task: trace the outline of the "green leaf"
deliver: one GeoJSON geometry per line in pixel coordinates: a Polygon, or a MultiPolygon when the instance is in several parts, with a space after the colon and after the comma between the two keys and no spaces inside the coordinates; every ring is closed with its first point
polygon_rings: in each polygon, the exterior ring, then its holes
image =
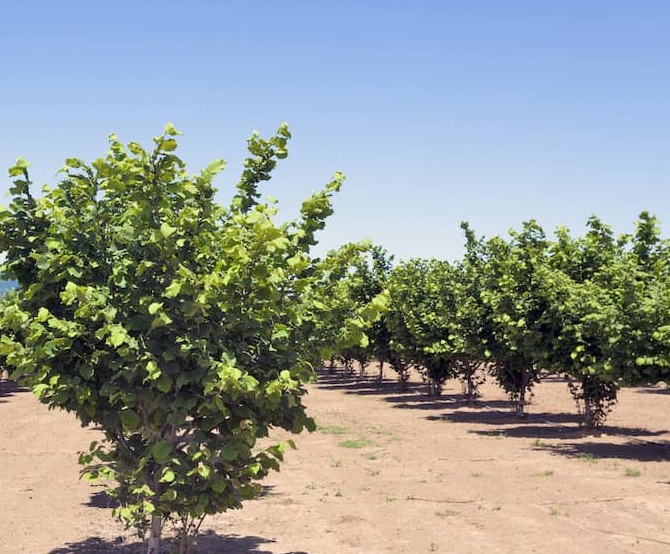
{"type": "Polygon", "coordinates": [[[138,414],[133,410],[129,409],[119,411],[119,416],[125,428],[135,429],[139,426],[140,422],[140,418],[138,414]]]}
{"type": "Polygon", "coordinates": [[[232,461],[236,459],[239,453],[239,448],[234,444],[227,444],[221,448],[220,453],[221,458],[226,461],[232,461]]]}
{"type": "Polygon", "coordinates": [[[155,382],[157,387],[159,391],[165,394],[171,391],[173,385],[173,381],[169,377],[162,373],[155,382]]]}
{"type": "Polygon", "coordinates": [[[148,308],[148,312],[150,315],[154,315],[163,307],[163,303],[161,302],[155,302],[150,304],[148,308]]]}
{"type": "Polygon", "coordinates": [[[177,500],[178,496],[178,494],[176,490],[172,489],[168,489],[164,494],[160,497],[162,501],[167,502],[173,502],[177,500]]]}
{"type": "Polygon", "coordinates": [[[210,174],[215,175],[219,173],[224,170],[226,166],[226,162],[222,159],[218,159],[213,161],[208,164],[205,171],[210,174]]]}
{"type": "Polygon", "coordinates": [[[178,280],[174,280],[165,290],[165,295],[169,298],[174,298],[180,294],[183,282],[178,280]]]}
{"type": "Polygon", "coordinates": [[[118,347],[126,341],[127,337],[127,333],[125,329],[122,325],[118,324],[109,325],[109,332],[110,330],[109,340],[110,344],[114,347],[118,347]]]}
{"type": "Polygon", "coordinates": [[[169,461],[171,457],[172,451],[172,446],[168,441],[164,440],[160,440],[152,446],[151,451],[154,458],[159,464],[163,464],[169,461]]]}
{"type": "Polygon", "coordinates": [[[9,176],[12,177],[22,176],[27,170],[29,166],[28,162],[22,157],[18,157],[14,165],[9,168],[9,176]]]}
{"type": "Polygon", "coordinates": [[[176,232],[177,228],[173,227],[168,224],[164,222],[164,223],[161,224],[160,231],[161,235],[165,238],[169,237],[176,232]]]}
{"type": "Polygon", "coordinates": [[[164,131],[166,135],[174,136],[181,135],[182,133],[176,129],[173,123],[169,122],[164,126],[164,131]]]}
{"type": "Polygon", "coordinates": [[[162,151],[167,152],[173,151],[177,148],[178,144],[176,140],[172,139],[165,139],[161,141],[160,146],[162,151]]]}
{"type": "Polygon", "coordinates": [[[162,374],[160,369],[158,365],[154,360],[150,360],[146,366],[147,373],[150,379],[155,380],[159,378],[162,374]]]}
{"type": "Polygon", "coordinates": [[[174,472],[171,470],[166,468],[163,472],[163,473],[160,479],[160,482],[166,483],[170,483],[174,482],[176,477],[174,472]]]}

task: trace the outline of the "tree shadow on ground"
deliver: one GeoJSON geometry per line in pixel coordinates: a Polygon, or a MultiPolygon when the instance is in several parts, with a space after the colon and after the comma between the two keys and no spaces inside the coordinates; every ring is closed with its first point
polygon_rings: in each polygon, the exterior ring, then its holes
{"type": "Polygon", "coordinates": [[[117,508],[119,505],[117,501],[109,496],[105,489],[92,493],[88,502],[83,505],[85,505],[92,508],[109,509],[117,508]]]}
{"type": "Polygon", "coordinates": [[[665,435],[667,431],[651,431],[647,429],[635,428],[613,427],[615,426],[593,430],[587,430],[577,425],[573,426],[562,426],[556,427],[550,426],[529,424],[513,427],[506,427],[490,430],[471,430],[470,433],[485,436],[505,436],[517,438],[558,439],[570,439],[594,436],[600,436],[604,435],[637,437],[644,436],[656,436],[665,435]]]}
{"type": "Polygon", "coordinates": [[[7,402],[6,398],[14,395],[20,393],[29,392],[30,389],[21,385],[15,381],[6,379],[0,379],[0,402],[7,402]]]}
{"type": "Polygon", "coordinates": [[[533,449],[548,451],[555,454],[592,461],[603,458],[633,460],[643,462],[670,461],[670,443],[639,440],[633,440],[625,443],[597,442],[565,443],[558,445],[541,445],[533,449]]]}
{"type": "Polygon", "coordinates": [[[581,417],[575,413],[556,413],[542,412],[529,414],[523,419],[519,419],[509,411],[505,412],[492,410],[475,411],[471,410],[460,410],[443,414],[439,416],[429,416],[428,419],[452,422],[496,426],[494,429],[470,429],[469,433],[480,435],[497,437],[504,436],[519,438],[544,439],[566,439],[606,435],[632,437],[651,437],[667,435],[670,431],[666,430],[651,431],[645,428],[634,428],[606,425],[595,430],[586,430],[581,425],[581,417]]]}
{"type": "MultiPolygon", "coordinates": [[[[212,531],[206,531],[198,537],[196,554],[274,554],[270,551],[265,549],[263,545],[272,544],[275,540],[254,536],[220,535],[212,531]]],[[[145,554],[146,546],[140,541],[127,542],[121,537],[110,540],[103,539],[99,537],[91,537],[82,541],[68,544],[50,551],[49,554],[145,554]]],[[[309,554],[304,551],[290,551],[281,554],[309,554]]],[[[164,544],[169,547],[169,541],[164,544]]]]}
{"type": "MultiPolygon", "coordinates": [[[[330,372],[329,370],[321,370],[318,375],[316,386],[328,390],[339,390],[349,394],[366,395],[383,395],[393,393],[398,393],[399,386],[397,380],[385,378],[380,382],[375,378],[368,375],[360,377],[355,374],[351,375],[341,371],[330,372]]],[[[427,386],[421,383],[407,383],[407,393],[411,394],[420,389],[427,386]]]]}
{"type": "MultiPolygon", "coordinates": [[[[470,408],[474,410],[487,409],[493,408],[500,409],[509,408],[510,404],[507,400],[492,400],[484,402],[469,400],[466,394],[445,394],[439,397],[432,397],[425,394],[405,394],[388,396],[383,399],[387,402],[394,404],[393,408],[402,409],[435,410],[443,410],[445,409],[458,410],[462,408],[470,408]]],[[[430,420],[445,419],[441,416],[427,416],[430,420]]]]}
{"type": "MultiPolygon", "coordinates": [[[[478,409],[458,410],[451,412],[444,413],[438,416],[427,416],[432,420],[443,420],[449,422],[488,425],[504,425],[517,426],[522,437],[524,429],[531,429],[535,426],[578,426],[580,420],[578,414],[570,413],[531,412],[522,419],[518,418],[509,408],[510,404],[505,401],[497,402],[487,402],[478,409]],[[496,407],[507,408],[506,410],[492,409],[496,407]]],[[[493,433],[498,434],[509,429],[497,429],[493,433]]],[[[483,430],[483,435],[489,432],[483,430]]]]}
{"type": "Polygon", "coordinates": [[[91,537],[78,542],[68,543],[64,546],[52,550],[47,554],[89,554],[144,554],[146,547],[140,542],[127,543],[123,537],[110,540],[103,539],[99,537],[91,537]]]}

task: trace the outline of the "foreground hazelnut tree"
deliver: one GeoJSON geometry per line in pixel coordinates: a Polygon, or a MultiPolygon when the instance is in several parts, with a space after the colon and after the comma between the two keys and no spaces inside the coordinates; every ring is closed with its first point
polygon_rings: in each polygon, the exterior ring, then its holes
{"type": "Polygon", "coordinates": [[[205,516],[234,508],[262,492],[258,482],[282,461],[283,443],[260,449],[256,442],[274,426],[296,432],[315,427],[300,401],[319,357],[320,340],[312,336],[323,308],[309,303],[325,270],[309,254],[315,235],[332,211],[330,197],[340,189],[343,177],[339,174],[321,191],[304,200],[298,220],[276,225],[274,201],[261,202],[258,185],[269,178],[278,158],[286,157],[289,132],[285,124],[267,141],[255,134],[247,141],[250,154],[229,207],[215,204],[212,181],[225,164],[218,159],[197,175],[188,174],[176,153],[178,132],[170,123],[149,152],[133,141],[125,146],[112,135],[108,155],[89,164],[77,159],[67,159],[58,184],[34,198],[24,159],[9,170],[14,182],[11,207],[0,210],[0,248],[5,254],[3,277],[17,281],[19,291],[3,313],[0,352],[16,377],[21,376],[43,403],[75,413],[83,425],[96,424],[105,436],[80,455],[84,477],[110,479],[110,494],[119,501],[114,514],[148,540],[148,554],[157,554],[161,548],[161,534],[166,522],[175,525],[181,554],[188,551],[205,516]]]}

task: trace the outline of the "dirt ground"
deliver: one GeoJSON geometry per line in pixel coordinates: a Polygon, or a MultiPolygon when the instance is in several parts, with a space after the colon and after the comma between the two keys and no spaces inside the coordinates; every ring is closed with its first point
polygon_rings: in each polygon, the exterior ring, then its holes
{"type": "MultiPolygon", "coordinates": [[[[239,510],[206,519],[198,548],[199,554],[228,554],[453,553],[629,553],[650,554],[670,552],[670,432],[668,425],[669,395],[664,385],[622,390],[619,403],[599,436],[584,436],[579,432],[573,404],[563,380],[551,378],[536,388],[528,419],[520,421],[511,416],[505,396],[493,384],[485,384],[480,402],[474,407],[465,406],[458,382],[449,383],[441,400],[426,398],[422,384],[415,380],[408,393],[398,394],[390,371],[381,387],[376,387],[371,376],[362,380],[323,371],[318,384],[312,385],[306,402],[319,427],[316,432],[295,437],[299,450],[289,452],[282,470],[266,479],[267,494],[239,510]]],[[[111,519],[109,503],[100,488],[78,480],[77,453],[96,437],[96,431],[82,429],[69,414],[47,410],[30,393],[6,381],[0,384],[0,554],[128,554],[142,551],[140,544],[111,519]]]]}

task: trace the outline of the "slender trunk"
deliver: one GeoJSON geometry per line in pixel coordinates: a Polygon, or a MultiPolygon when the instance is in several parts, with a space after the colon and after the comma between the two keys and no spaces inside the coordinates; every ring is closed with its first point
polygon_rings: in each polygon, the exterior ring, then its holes
{"type": "Polygon", "coordinates": [[[408,388],[407,384],[408,378],[408,376],[404,371],[399,373],[398,381],[399,385],[399,391],[402,392],[406,392],[408,388]]]}
{"type": "Polygon", "coordinates": [[[471,404],[474,400],[475,394],[475,389],[473,376],[474,372],[472,369],[468,369],[467,378],[467,389],[466,394],[467,402],[471,404]]]}
{"type": "Polygon", "coordinates": [[[151,519],[150,532],[148,544],[147,554],[160,554],[162,525],[162,518],[160,515],[154,514],[151,519]]]}
{"type": "Polygon", "coordinates": [[[380,359],[378,368],[379,367],[378,379],[377,381],[380,386],[383,380],[383,373],[384,361],[380,359]]]}
{"type": "Polygon", "coordinates": [[[517,405],[517,414],[516,414],[518,418],[525,418],[525,397],[526,389],[528,381],[528,371],[525,369],[522,370],[520,389],[519,392],[519,399],[517,405]]]}
{"type": "Polygon", "coordinates": [[[594,415],[591,402],[586,397],[584,400],[584,418],[585,428],[588,430],[593,430],[595,427],[594,415]]]}

